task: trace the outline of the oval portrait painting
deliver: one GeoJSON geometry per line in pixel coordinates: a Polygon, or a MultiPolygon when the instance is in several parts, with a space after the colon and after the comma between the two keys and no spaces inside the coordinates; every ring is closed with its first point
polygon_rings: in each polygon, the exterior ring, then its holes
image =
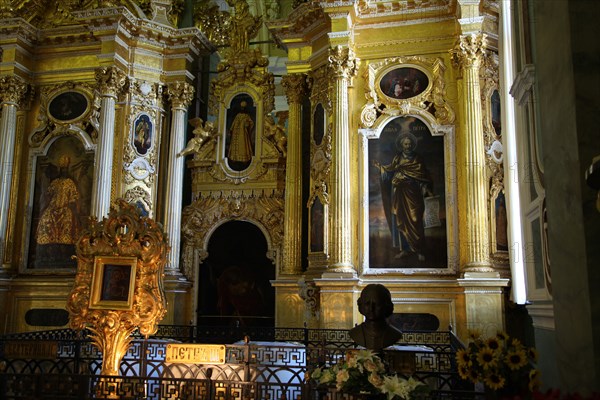
{"type": "Polygon", "coordinates": [[[419,69],[411,67],[400,67],[392,70],[383,75],[379,83],[380,89],[382,93],[391,98],[396,99],[406,99],[414,97],[422,93],[429,85],[429,78],[424,72],[419,69]]]}
{"type": "Polygon", "coordinates": [[[55,97],[50,101],[48,109],[50,116],[59,121],[63,122],[75,120],[83,116],[88,109],[88,105],[89,105],[87,97],[81,93],[72,91],[73,92],[64,92],[55,97]]]}

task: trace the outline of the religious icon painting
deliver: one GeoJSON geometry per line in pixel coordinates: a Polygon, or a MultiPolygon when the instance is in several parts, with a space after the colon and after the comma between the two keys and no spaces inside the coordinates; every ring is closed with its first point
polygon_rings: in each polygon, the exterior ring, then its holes
{"type": "Polygon", "coordinates": [[[424,92],[428,87],[430,83],[428,76],[420,69],[413,67],[402,66],[393,69],[384,74],[379,81],[379,88],[384,95],[393,99],[409,99],[417,96],[424,92]]]}
{"type": "Polygon", "coordinates": [[[153,134],[153,124],[150,118],[147,114],[140,114],[136,119],[133,125],[132,138],[133,146],[138,154],[142,156],[146,155],[152,146],[153,134]]]}
{"type": "Polygon", "coordinates": [[[313,116],[313,140],[316,146],[321,145],[325,132],[325,110],[320,102],[315,108],[313,116]]]}
{"type": "Polygon", "coordinates": [[[446,202],[444,152],[443,136],[434,136],[426,124],[416,117],[397,117],[389,122],[382,130],[379,138],[369,140],[368,149],[369,167],[368,171],[369,187],[369,268],[447,268],[446,202]]]}
{"type": "Polygon", "coordinates": [[[59,123],[73,122],[80,119],[86,115],[90,109],[90,103],[85,95],[79,92],[73,91],[69,91],[67,92],[62,92],[51,99],[48,104],[48,113],[51,119],[59,123]]]}
{"type": "Polygon", "coordinates": [[[494,202],[495,213],[494,217],[495,225],[495,235],[496,251],[508,252],[508,247],[507,214],[505,197],[504,193],[500,192],[495,199],[494,202]]]}
{"type": "Polygon", "coordinates": [[[75,246],[83,225],[90,214],[92,191],[94,156],[93,152],[86,152],[81,141],[76,136],[66,136],[57,138],[50,146],[46,154],[38,156],[34,159],[35,176],[33,184],[33,199],[28,246],[27,269],[44,269],[75,268],[77,262],[71,258],[75,253],[75,246]]]}
{"type": "Polygon", "coordinates": [[[135,279],[136,273],[137,257],[102,256],[103,257],[95,257],[90,300],[90,308],[95,309],[122,310],[131,310],[134,299],[135,279]]]}
{"type": "Polygon", "coordinates": [[[490,101],[491,110],[491,121],[496,135],[499,136],[501,135],[501,105],[500,96],[498,90],[493,90],[490,101]]]}
{"type": "Polygon", "coordinates": [[[310,208],[310,213],[311,217],[310,224],[310,252],[324,252],[324,237],[325,233],[324,226],[325,219],[324,216],[325,212],[323,204],[318,196],[314,199],[312,206],[310,208]]]}
{"type": "Polygon", "coordinates": [[[226,138],[225,155],[229,167],[235,171],[242,171],[249,167],[255,152],[256,136],[256,106],[253,99],[249,94],[242,93],[233,97],[226,115],[226,138]]]}

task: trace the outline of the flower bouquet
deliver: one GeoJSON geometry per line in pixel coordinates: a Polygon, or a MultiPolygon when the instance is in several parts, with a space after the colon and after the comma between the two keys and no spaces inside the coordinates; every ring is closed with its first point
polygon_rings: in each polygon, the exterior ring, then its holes
{"type": "Polygon", "coordinates": [[[476,383],[483,383],[489,397],[504,399],[532,399],[532,394],[539,386],[539,372],[534,365],[537,360],[537,353],[535,349],[526,347],[517,338],[510,338],[505,332],[500,332],[495,336],[487,338],[482,338],[479,333],[474,331],[470,333],[470,341],[467,348],[457,351],[456,356],[458,371],[461,378],[476,383]]]}
{"type": "Polygon", "coordinates": [[[372,398],[385,398],[389,400],[408,400],[429,391],[429,387],[423,383],[410,377],[406,379],[395,374],[387,374],[385,365],[379,356],[370,350],[359,350],[357,351],[349,352],[345,360],[329,368],[316,368],[311,372],[310,377],[317,385],[335,385],[337,390],[344,393],[372,398]]]}

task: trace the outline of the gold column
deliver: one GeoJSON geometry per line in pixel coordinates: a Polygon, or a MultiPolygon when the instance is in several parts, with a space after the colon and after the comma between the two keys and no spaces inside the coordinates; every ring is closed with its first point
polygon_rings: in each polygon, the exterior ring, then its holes
{"type": "Polygon", "coordinates": [[[283,77],[281,83],[285,90],[289,106],[286,170],[285,194],[283,263],[282,274],[298,274],[302,273],[301,256],[302,196],[302,159],[301,154],[302,123],[301,106],[303,97],[306,93],[306,76],[302,74],[291,74],[283,77]]]}
{"type": "Polygon", "coordinates": [[[172,104],[172,115],[167,177],[167,193],[165,199],[165,228],[171,249],[166,268],[166,274],[180,275],[179,267],[182,202],[182,193],[184,166],[184,157],[177,156],[185,147],[186,117],[187,108],[193,99],[194,87],[185,82],[173,82],[168,85],[168,94],[172,104]]]}
{"type": "Polygon", "coordinates": [[[357,73],[357,63],[352,50],[346,47],[338,46],[329,50],[329,68],[334,79],[334,125],[332,139],[332,169],[330,179],[332,199],[331,203],[330,246],[330,258],[329,271],[334,272],[349,273],[356,274],[352,264],[351,241],[351,230],[352,226],[350,198],[351,194],[350,179],[350,135],[348,123],[349,119],[348,88],[350,79],[357,73]]]}
{"type": "Polygon", "coordinates": [[[454,60],[457,65],[461,67],[463,77],[461,87],[463,96],[462,105],[463,128],[461,142],[465,151],[464,166],[459,165],[463,170],[465,177],[463,181],[466,197],[466,206],[465,210],[466,222],[466,241],[463,272],[492,272],[489,256],[489,234],[487,214],[487,201],[484,140],[481,95],[479,72],[486,48],[486,34],[477,33],[461,36],[458,43],[453,51],[454,60]]]}
{"type": "Polygon", "coordinates": [[[19,77],[11,75],[0,77],[1,118],[0,119],[0,267],[4,258],[4,250],[8,238],[6,237],[8,224],[10,195],[10,188],[12,180],[16,133],[17,125],[17,109],[20,101],[22,101],[29,86],[19,77]]]}
{"type": "Polygon", "coordinates": [[[107,216],[110,210],[112,186],[112,175],[115,129],[115,111],[116,99],[125,86],[127,79],[126,75],[114,66],[112,67],[102,67],[96,70],[95,76],[101,97],[101,104],[98,140],[96,153],[91,205],[91,215],[100,220],[107,216]]]}

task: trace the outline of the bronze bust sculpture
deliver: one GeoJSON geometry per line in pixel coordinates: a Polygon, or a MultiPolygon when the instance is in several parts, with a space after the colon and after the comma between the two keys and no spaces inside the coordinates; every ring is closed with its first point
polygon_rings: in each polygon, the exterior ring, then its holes
{"type": "Polygon", "coordinates": [[[356,326],[349,331],[350,337],[359,345],[371,350],[378,352],[385,348],[394,344],[401,338],[403,333],[388,323],[387,319],[393,312],[393,305],[390,291],[384,286],[380,284],[369,284],[363,289],[357,302],[359,311],[365,318],[364,322],[356,326]]]}

